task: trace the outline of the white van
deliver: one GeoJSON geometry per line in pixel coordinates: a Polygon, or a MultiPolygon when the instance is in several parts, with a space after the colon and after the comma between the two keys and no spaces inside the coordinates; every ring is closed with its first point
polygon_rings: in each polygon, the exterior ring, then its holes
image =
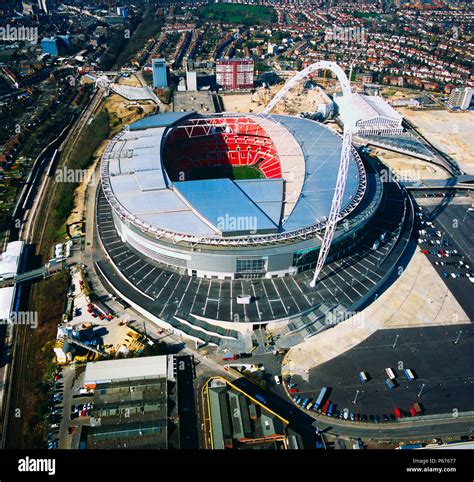
{"type": "Polygon", "coordinates": [[[281,379],[279,375],[275,375],[274,378],[276,384],[279,385],[281,384],[281,379]]]}
{"type": "Polygon", "coordinates": [[[250,304],[252,299],[251,295],[237,295],[237,299],[236,300],[237,304],[250,304]]]}

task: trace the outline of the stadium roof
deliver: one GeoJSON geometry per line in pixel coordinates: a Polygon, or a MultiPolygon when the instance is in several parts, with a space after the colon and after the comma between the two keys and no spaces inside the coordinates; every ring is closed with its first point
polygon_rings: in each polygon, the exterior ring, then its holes
{"type": "Polygon", "coordinates": [[[264,212],[250,196],[257,194],[262,202],[275,200],[281,211],[282,193],[282,180],[278,183],[261,180],[253,185],[262,188],[257,192],[252,188],[252,184],[246,183],[244,189],[239,189],[239,184],[229,179],[208,180],[191,181],[175,183],[174,187],[189,203],[198,215],[204,218],[218,231],[223,235],[232,235],[247,234],[253,232],[278,232],[279,216],[276,223],[264,212]],[[222,202],[223,198],[227,201],[222,202]]]}
{"type": "MultiPolygon", "coordinates": [[[[338,172],[342,145],[342,138],[322,124],[298,117],[275,115],[232,114],[232,117],[248,117],[261,126],[274,145],[281,165],[282,178],[239,181],[223,179],[171,182],[163,166],[162,147],[169,132],[195,112],[155,114],[135,123],[112,140],[103,157],[102,180],[105,194],[115,209],[141,229],[175,234],[183,240],[188,236],[194,239],[270,235],[295,232],[323,225],[329,215],[338,172]]],[[[364,172],[357,156],[353,156],[350,163],[342,209],[355,207],[354,199],[361,193],[361,176],[364,172]]]]}
{"type": "MultiPolygon", "coordinates": [[[[342,146],[342,139],[323,125],[303,118],[278,115],[273,115],[272,118],[283,125],[297,141],[303,153],[305,167],[303,184],[294,208],[288,218],[284,220],[283,227],[285,231],[292,231],[311,224],[316,224],[326,219],[329,215],[338,173],[342,146]]],[[[350,203],[358,191],[360,179],[358,165],[352,161],[349,165],[348,176],[342,206],[343,208],[350,203]]]]}
{"type": "Polygon", "coordinates": [[[167,112],[165,113],[152,115],[144,118],[131,124],[128,128],[132,131],[138,130],[142,130],[155,127],[167,127],[171,126],[180,121],[194,114],[194,112],[167,112]]]}

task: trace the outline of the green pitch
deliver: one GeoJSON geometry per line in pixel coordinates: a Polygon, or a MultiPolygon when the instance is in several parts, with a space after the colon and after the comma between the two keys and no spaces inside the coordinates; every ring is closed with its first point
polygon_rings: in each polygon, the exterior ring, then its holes
{"type": "Polygon", "coordinates": [[[255,5],[235,4],[208,4],[201,7],[198,11],[201,17],[208,20],[213,20],[225,23],[234,23],[248,25],[268,24],[274,22],[277,18],[275,10],[271,7],[255,5]]]}
{"type": "Polygon", "coordinates": [[[235,180],[260,179],[264,177],[262,172],[257,167],[249,166],[234,166],[227,165],[223,166],[207,167],[193,168],[191,175],[191,180],[220,179],[227,178],[235,180]]]}

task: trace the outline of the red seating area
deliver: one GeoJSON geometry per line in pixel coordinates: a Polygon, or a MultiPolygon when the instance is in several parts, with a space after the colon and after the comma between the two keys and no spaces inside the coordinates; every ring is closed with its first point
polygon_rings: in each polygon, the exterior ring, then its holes
{"type": "Polygon", "coordinates": [[[165,167],[171,180],[181,180],[188,179],[190,172],[193,168],[230,165],[235,166],[251,165],[259,168],[266,178],[282,178],[282,173],[278,154],[271,140],[267,135],[263,128],[250,119],[244,118],[216,118],[211,121],[207,119],[196,119],[188,122],[181,127],[174,129],[167,138],[164,148],[165,167]]]}

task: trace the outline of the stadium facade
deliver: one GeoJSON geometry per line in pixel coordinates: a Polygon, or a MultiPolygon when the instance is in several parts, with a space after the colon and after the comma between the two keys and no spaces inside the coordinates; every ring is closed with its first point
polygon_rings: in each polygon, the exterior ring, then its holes
{"type": "MultiPolygon", "coordinates": [[[[102,189],[112,209],[113,223],[122,241],[152,260],[182,274],[194,277],[225,279],[282,277],[313,268],[331,206],[337,175],[342,145],[341,137],[324,125],[304,118],[279,115],[225,114],[200,115],[188,112],[163,114],[148,117],[129,126],[112,140],[103,156],[101,169],[102,189]]],[[[346,249],[358,239],[362,229],[370,220],[380,201],[380,191],[368,185],[368,176],[359,155],[354,148],[351,158],[339,226],[333,242],[333,252],[346,249]]]]}

